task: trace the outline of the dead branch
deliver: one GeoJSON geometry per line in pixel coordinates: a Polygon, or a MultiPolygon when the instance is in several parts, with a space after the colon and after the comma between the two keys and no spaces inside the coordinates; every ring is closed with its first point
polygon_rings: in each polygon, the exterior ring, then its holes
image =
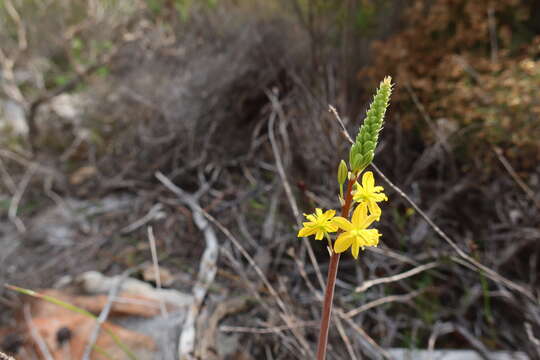
{"type": "Polygon", "coordinates": [[[389,303],[394,302],[408,302],[418,295],[422,293],[422,291],[418,290],[407,294],[401,295],[392,295],[381,298],[375,300],[365,304],[357,308],[344,313],[344,316],[353,317],[361,313],[378,306],[389,303]]]}
{"type": "Polygon", "coordinates": [[[189,206],[193,214],[193,219],[196,225],[203,234],[205,239],[206,247],[201,259],[197,280],[193,288],[194,300],[190,308],[183,326],[178,349],[178,355],[180,360],[188,359],[192,358],[195,347],[195,340],[196,336],[195,323],[208,289],[214,280],[217,269],[217,261],[219,253],[218,243],[216,233],[205,218],[205,211],[200,207],[197,197],[190,195],[175,185],[166,177],[160,171],[155,174],[157,179],[171,191],[177,195],[182,202],[189,206]]]}
{"type": "Polygon", "coordinates": [[[414,268],[408,271],[396,275],[385,277],[375,279],[363,282],[359,287],[355,288],[354,292],[364,292],[372,286],[387,283],[403,280],[404,279],[415,275],[419,273],[433,268],[440,264],[437,262],[430,262],[432,263],[425,264],[414,268]]]}
{"type": "Polygon", "coordinates": [[[121,276],[116,278],[115,283],[109,292],[107,302],[97,319],[94,327],[87,342],[82,358],[84,360],[89,360],[94,347],[96,343],[102,326],[106,321],[112,308],[112,306],[115,301],[122,283],[129,274],[129,271],[127,271],[121,276]]]}
{"type": "Polygon", "coordinates": [[[0,360],[16,360],[13,357],[9,356],[4,353],[0,351],[0,360]]]}
{"type": "Polygon", "coordinates": [[[243,311],[247,308],[249,297],[241,296],[227,300],[223,303],[219,303],[208,321],[208,325],[203,334],[201,334],[200,347],[200,358],[209,360],[218,358],[215,354],[218,327],[221,320],[227,316],[243,311]]]}
{"type": "MultiPolygon", "coordinates": [[[[156,280],[156,286],[159,292],[162,288],[161,277],[161,273],[159,267],[156,247],[156,243],[152,226],[148,226],[147,231],[148,235],[148,239],[150,244],[152,263],[153,263],[154,276],[156,280]]],[[[163,299],[160,298],[159,301],[161,315],[165,318],[168,314],[163,299]]]]}
{"type": "Polygon", "coordinates": [[[31,334],[32,339],[37,346],[45,360],[53,360],[52,355],[45,341],[33,323],[32,316],[30,312],[30,306],[27,304],[25,304],[23,313],[26,324],[30,331],[30,336],[31,334]]]}
{"type": "MultiPolygon", "coordinates": [[[[190,206],[194,208],[194,213],[200,213],[216,226],[219,230],[223,232],[226,236],[247,260],[268,289],[283,313],[279,315],[285,322],[288,325],[292,324],[292,315],[283,301],[260,268],[255,262],[254,260],[238,241],[230,232],[230,231],[209,214],[195,202],[191,201],[190,206]]],[[[181,198],[189,199],[192,198],[181,189],[175,185],[161,173],[157,171],[156,176],[170,191],[176,194],[181,198]]],[[[309,356],[314,357],[311,349],[304,337],[293,328],[291,327],[293,333],[302,346],[302,350],[309,356]]]]}
{"type": "Polygon", "coordinates": [[[37,169],[37,165],[33,164],[27,169],[16,191],[11,200],[8,212],[8,216],[11,222],[16,226],[18,231],[22,233],[26,232],[26,228],[24,224],[21,219],[17,216],[18,208],[23,195],[30,181],[37,169]]]}
{"type": "Polygon", "coordinates": [[[540,199],[537,199],[534,191],[522,180],[509,162],[504,155],[501,149],[495,146],[492,147],[492,148],[497,157],[505,169],[516,183],[523,191],[530,200],[534,203],[536,207],[540,210],[540,199]]]}
{"type": "MultiPolygon", "coordinates": [[[[279,114],[283,122],[284,116],[283,110],[275,94],[267,92],[267,96],[271,100],[274,111],[271,113],[268,125],[269,133],[269,137],[276,162],[277,169],[287,195],[288,200],[298,225],[300,225],[300,214],[285,172],[275,137],[274,132],[274,123],[276,118],[279,114]]],[[[316,272],[319,283],[322,289],[325,287],[323,277],[316,259],[310,242],[305,238],[303,238],[303,242],[308,252],[308,255],[316,272]]]]}

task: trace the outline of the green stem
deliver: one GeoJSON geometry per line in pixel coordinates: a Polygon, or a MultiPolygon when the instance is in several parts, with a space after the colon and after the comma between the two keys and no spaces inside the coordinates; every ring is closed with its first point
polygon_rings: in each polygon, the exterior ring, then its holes
{"type": "MultiPolygon", "coordinates": [[[[328,341],[328,337],[331,313],[338,267],[339,264],[340,254],[332,252],[327,280],[327,284],[324,298],[321,323],[318,344],[316,360],[324,360],[326,356],[326,350],[328,341]]],[[[349,180],[346,195],[345,202],[342,208],[341,216],[348,218],[352,201],[352,189],[353,185],[356,181],[357,177],[352,178],[354,179],[349,180]]]]}

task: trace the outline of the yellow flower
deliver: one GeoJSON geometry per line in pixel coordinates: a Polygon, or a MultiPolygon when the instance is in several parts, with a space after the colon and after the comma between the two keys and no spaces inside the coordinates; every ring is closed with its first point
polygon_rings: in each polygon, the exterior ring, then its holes
{"type": "Polygon", "coordinates": [[[358,202],[366,202],[368,206],[369,210],[371,214],[376,215],[376,220],[380,220],[381,210],[377,203],[378,202],[389,200],[384,193],[380,193],[385,189],[381,186],[375,186],[374,177],[372,171],[368,171],[363,174],[362,180],[362,185],[355,183],[355,191],[353,197],[354,200],[358,202]]]}
{"type": "Polygon", "coordinates": [[[339,235],[334,244],[334,251],[337,253],[342,253],[351,247],[352,254],[355,259],[358,257],[359,249],[368,246],[377,246],[381,235],[377,229],[367,229],[373,222],[377,220],[377,215],[373,214],[368,216],[368,203],[362,201],[356,208],[352,217],[352,222],[342,217],[335,217],[334,221],[344,232],[339,235]]]}
{"type": "Polygon", "coordinates": [[[303,228],[299,230],[297,237],[302,237],[309,236],[315,234],[315,240],[321,240],[326,233],[335,232],[338,230],[338,226],[333,221],[335,214],[335,210],[327,210],[324,214],[320,208],[316,208],[315,214],[303,214],[309,221],[303,223],[303,228]]]}

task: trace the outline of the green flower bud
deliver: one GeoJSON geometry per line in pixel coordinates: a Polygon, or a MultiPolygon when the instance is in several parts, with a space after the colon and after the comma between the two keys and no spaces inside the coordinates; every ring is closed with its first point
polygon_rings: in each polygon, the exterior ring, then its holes
{"type": "Polygon", "coordinates": [[[364,142],[363,147],[364,152],[371,151],[375,150],[376,142],[370,140],[366,140],[368,141],[364,142]]]}
{"type": "Polygon", "coordinates": [[[358,153],[357,153],[353,155],[352,160],[350,164],[352,170],[353,169],[355,171],[359,170],[362,160],[362,154],[358,153]]]}
{"type": "Polygon", "coordinates": [[[351,146],[349,154],[349,164],[352,169],[353,159],[354,161],[354,155],[358,152],[356,148],[357,148],[356,143],[351,146]]]}
{"type": "Polygon", "coordinates": [[[366,117],[362,125],[356,138],[355,144],[352,145],[349,156],[349,162],[352,171],[357,173],[362,171],[372,162],[374,155],[374,151],[377,145],[379,133],[381,131],[386,111],[388,107],[392,89],[391,77],[387,76],[381,83],[366,114],[366,117]]]}
{"type": "Polygon", "coordinates": [[[374,153],[372,149],[365,154],[364,154],[359,162],[359,170],[360,172],[364,170],[372,161],[374,157],[374,153]]]}
{"type": "Polygon", "coordinates": [[[339,165],[338,170],[337,177],[339,185],[343,185],[347,179],[348,171],[347,165],[346,164],[344,160],[341,160],[339,165]]]}
{"type": "Polygon", "coordinates": [[[357,166],[356,169],[357,167],[356,173],[358,174],[360,173],[369,165],[373,158],[374,157],[370,155],[371,153],[368,154],[359,156],[355,165],[357,166]]]}

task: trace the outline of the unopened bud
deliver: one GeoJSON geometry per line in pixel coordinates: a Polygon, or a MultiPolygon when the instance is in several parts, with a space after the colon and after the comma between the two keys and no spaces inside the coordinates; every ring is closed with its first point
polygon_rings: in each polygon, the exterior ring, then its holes
{"type": "Polygon", "coordinates": [[[337,177],[339,185],[343,185],[347,179],[348,173],[348,169],[346,164],[344,160],[341,160],[339,165],[338,170],[337,177]]]}

